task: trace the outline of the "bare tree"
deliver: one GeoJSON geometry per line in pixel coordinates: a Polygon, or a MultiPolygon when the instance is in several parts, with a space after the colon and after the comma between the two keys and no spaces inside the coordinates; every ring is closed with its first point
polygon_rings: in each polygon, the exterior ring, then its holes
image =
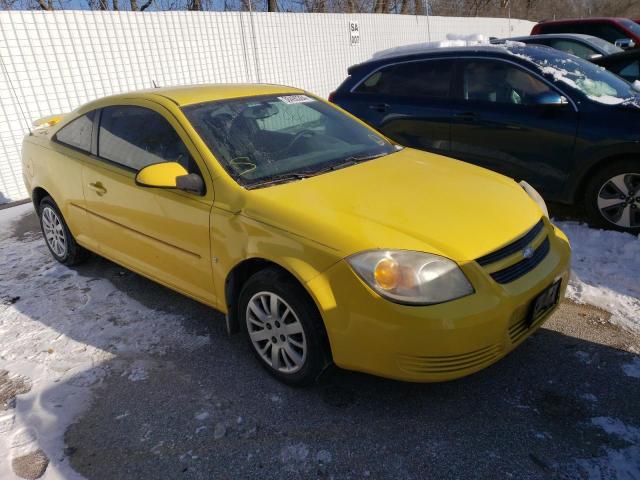
{"type": "Polygon", "coordinates": [[[49,11],[53,11],[54,9],[53,4],[53,0],[38,0],[38,4],[42,10],[49,11]]]}

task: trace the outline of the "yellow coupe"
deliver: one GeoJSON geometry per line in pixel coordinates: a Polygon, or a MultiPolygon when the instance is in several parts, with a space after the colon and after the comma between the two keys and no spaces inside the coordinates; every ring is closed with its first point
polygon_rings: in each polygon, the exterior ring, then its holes
{"type": "Polygon", "coordinates": [[[225,313],[229,332],[243,330],[260,363],[281,380],[293,384],[311,383],[331,362],[340,367],[408,381],[442,381],[470,374],[498,360],[536,330],[554,309],[566,288],[570,258],[568,238],[548,220],[545,204],[530,186],[466,163],[396,145],[344,111],[302,90],[274,85],[207,85],[188,87],[163,88],[118,95],[91,102],[70,113],[40,119],[23,144],[24,181],[40,217],[45,240],[54,258],[68,266],[77,263],[93,252],[225,313]]]}

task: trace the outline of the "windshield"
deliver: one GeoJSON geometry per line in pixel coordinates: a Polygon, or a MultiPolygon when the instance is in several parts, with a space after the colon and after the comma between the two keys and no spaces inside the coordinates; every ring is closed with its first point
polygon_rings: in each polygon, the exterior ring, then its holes
{"type": "Polygon", "coordinates": [[[250,187],[278,180],[292,180],[326,171],[338,166],[392,153],[397,149],[382,137],[329,105],[306,95],[261,96],[210,102],[184,107],[183,111],[191,123],[228,173],[241,185],[250,187]]]}
{"type": "Polygon", "coordinates": [[[620,19],[620,23],[628,30],[632,32],[635,35],[640,36],[640,25],[631,20],[627,19],[620,19]]]}
{"type": "Polygon", "coordinates": [[[510,50],[512,54],[533,62],[543,74],[553,76],[554,80],[559,81],[580,92],[591,100],[597,102],[610,105],[631,104],[638,106],[638,100],[637,93],[628,82],[603,68],[580,58],[554,50],[539,48],[515,48],[510,50]]]}

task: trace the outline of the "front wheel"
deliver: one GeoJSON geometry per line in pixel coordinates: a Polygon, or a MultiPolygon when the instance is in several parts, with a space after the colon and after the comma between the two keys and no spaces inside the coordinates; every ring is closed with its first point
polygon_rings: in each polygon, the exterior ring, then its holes
{"type": "Polygon", "coordinates": [[[238,304],[238,315],[252,349],[262,365],[274,376],[283,382],[294,385],[307,385],[313,383],[328,364],[326,336],[321,318],[315,305],[305,290],[296,282],[286,274],[276,269],[270,268],[254,274],[243,287],[238,304]]]}
{"type": "Polygon", "coordinates": [[[601,227],[615,229],[635,234],[640,233],[640,161],[634,160],[626,160],[613,163],[598,171],[589,182],[585,191],[585,206],[588,218],[591,224],[601,227]]]}

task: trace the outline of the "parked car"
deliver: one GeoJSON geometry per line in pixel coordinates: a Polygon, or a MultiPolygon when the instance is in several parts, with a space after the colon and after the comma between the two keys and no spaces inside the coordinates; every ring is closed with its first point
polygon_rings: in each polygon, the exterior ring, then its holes
{"type": "Polygon", "coordinates": [[[628,51],[603,57],[593,60],[593,62],[616,74],[631,83],[640,80],[640,48],[628,51]]]}
{"type": "Polygon", "coordinates": [[[23,142],[24,181],[39,214],[46,244],[55,259],[70,266],[82,260],[89,250],[226,313],[230,332],[242,328],[259,362],[276,377],[293,385],[312,382],[332,360],[337,366],[403,380],[436,381],[452,379],[480,370],[508,353],[541,325],[557,304],[567,284],[571,250],[565,235],[546,218],[544,202],[530,186],[463,162],[397,146],[360,121],[308,93],[288,87],[260,85],[229,85],[155,89],[110,97],[90,103],[69,114],[45,119],[23,142]]]}
{"type": "Polygon", "coordinates": [[[494,44],[503,44],[509,41],[514,41],[527,44],[545,45],[570,54],[589,60],[621,52],[624,50],[607,41],[600,38],[588,35],[576,34],[543,34],[541,35],[536,35],[516,37],[505,39],[495,39],[490,42],[494,44]]]}
{"type": "Polygon", "coordinates": [[[637,127],[640,116],[638,94],[627,81],[591,63],[548,47],[506,44],[453,48],[427,49],[420,53],[404,55],[400,52],[379,57],[349,68],[348,77],[330,97],[333,102],[365,121],[398,143],[458,158],[528,182],[541,192],[546,199],[562,203],[584,205],[589,220],[596,225],[634,232],[640,232],[640,131],[637,127]]]}
{"type": "Polygon", "coordinates": [[[544,21],[535,25],[531,31],[531,35],[564,33],[572,33],[589,35],[601,38],[624,49],[636,48],[640,47],[640,25],[629,19],[625,18],[615,18],[603,17],[601,18],[569,19],[544,21]]]}

